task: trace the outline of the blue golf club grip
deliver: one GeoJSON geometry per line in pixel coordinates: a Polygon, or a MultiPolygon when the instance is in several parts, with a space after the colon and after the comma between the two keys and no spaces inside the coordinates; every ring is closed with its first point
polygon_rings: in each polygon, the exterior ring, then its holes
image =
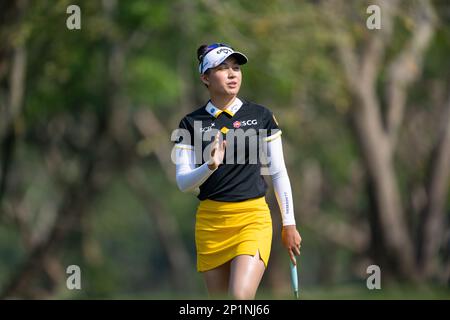
{"type": "Polygon", "coordinates": [[[293,264],[291,260],[290,263],[291,283],[294,293],[295,296],[298,300],[298,291],[299,293],[298,286],[298,280],[297,269],[296,265],[293,264]]]}

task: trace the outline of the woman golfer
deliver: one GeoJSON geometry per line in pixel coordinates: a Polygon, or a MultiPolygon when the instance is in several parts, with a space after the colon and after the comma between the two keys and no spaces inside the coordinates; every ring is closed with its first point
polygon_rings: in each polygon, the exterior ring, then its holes
{"type": "Polygon", "coordinates": [[[301,237],[296,229],[291,188],[283,157],[281,131],[275,118],[269,109],[238,97],[242,79],[241,66],[247,62],[247,56],[224,44],[216,43],[208,46],[204,45],[199,47],[197,53],[199,64],[200,79],[209,91],[210,99],[206,104],[184,117],[181,121],[175,137],[176,180],[181,191],[197,191],[197,196],[200,201],[196,214],[195,236],[197,255],[197,270],[203,273],[209,295],[215,297],[228,293],[233,299],[254,299],[258,287],[268,263],[271,248],[272,234],[272,224],[270,211],[265,199],[267,187],[263,175],[271,175],[277,200],[282,215],[282,241],[295,265],[295,256],[300,254],[301,237]]]}

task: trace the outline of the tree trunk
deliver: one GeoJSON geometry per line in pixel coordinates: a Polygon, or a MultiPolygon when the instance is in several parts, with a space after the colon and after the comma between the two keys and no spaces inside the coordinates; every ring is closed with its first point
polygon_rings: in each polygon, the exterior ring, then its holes
{"type": "Polygon", "coordinates": [[[44,264],[57,249],[62,245],[65,238],[72,229],[78,215],[85,210],[85,206],[89,203],[89,198],[96,193],[92,184],[93,160],[86,165],[83,177],[80,182],[68,188],[64,199],[51,232],[46,239],[34,247],[20,268],[0,295],[0,298],[23,297],[27,297],[33,286],[33,281],[38,274],[42,271],[44,264]]]}
{"type": "Polygon", "coordinates": [[[361,104],[352,114],[359,139],[359,143],[369,176],[374,188],[374,195],[377,206],[381,235],[388,259],[392,261],[398,268],[397,272],[399,276],[409,278],[414,278],[414,253],[412,245],[412,240],[407,229],[396,178],[389,146],[386,135],[383,132],[381,120],[375,111],[378,107],[375,105],[374,98],[370,99],[367,97],[360,97],[357,101],[361,104]]]}
{"type": "Polygon", "coordinates": [[[394,14],[399,8],[397,2],[380,1],[383,10],[383,28],[378,32],[372,32],[368,37],[368,42],[359,57],[355,52],[347,34],[342,37],[337,37],[337,47],[340,59],[343,66],[353,101],[353,109],[351,115],[357,135],[360,149],[370,179],[369,183],[373,188],[373,198],[376,204],[376,216],[371,218],[372,226],[372,232],[379,232],[382,250],[385,254],[391,265],[395,266],[398,277],[413,280],[417,278],[417,272],[415,264],[415,251],[402,204],[394,166],[394,154],[399,129],[402,123],[406,100],[408,86],[418,77],[422,60],[434,30],[435,18],[431,5],[429,1],[422,1],[414,6],[415,25],[410,40],[393,60],[388,69],[388,80],[386,88],[387,114],[383,119],[380,99],[376,96],[378,76],[382,69],[384,52],[391,39],[394,14]]]}
{"type": "Polygon", "coordinates": [[[450,96],[443,111],[442,124],[438,141],[433,152],[432,151],[429,179],[427,187],[427,203],[421,220],[419,232],[419,239],[418,262],[422,277],[429,277],[436,273],[438,265],[438,251],[444,239],[444,228],[446,224],[445,217],[445,205],[447,200],[450,171],[450,96]]]}
{"type": "Polygon", "coordinates": [[[178,224],[174,217],[166,210],[164,205],[161,200],[154,196],[152,192],[147,191],[146,183],[142,180],[145,174],[136,169],[130,172],[127,177],[128,183],[143,205],[155,224],[155,228],[160,244],[167,256],[169,265],[172,282],[175,289],[186,293],[192,290],[194,286],[192,279],[186,275],[193,273],[192,268],[193,264],[182,239],[181,240],[178,224]]]}
{"type": "MultiPolygon", "coordinates": [[[[23,41],[12,48],[12,40],[6,32],[12,33],[17,31],[20,27],[19,25],[26,10],[27,1],[18,1],[10,6],[0,6],[4,11],[0,13],[0,28],[3,29],[0,34],[0,66],[0,84],[2,79],[1,74],[5,73],[9,66],[9,96],[5,98],[0,97],[0,104],[3,102],[4,106],[0,105],[0,109],[4,116],[0,120],[0,203],[6,191],[8,178],[13,162],[13,157],[19,128],[18,123],[19,117],[21,116],[25,91],[25,82],[27,62],[27,52],[23,41]],[[10,63],[6,58],[11,55],[10,63]]],[[[3,90],[0,88],[0,95],[3,90]]]]}

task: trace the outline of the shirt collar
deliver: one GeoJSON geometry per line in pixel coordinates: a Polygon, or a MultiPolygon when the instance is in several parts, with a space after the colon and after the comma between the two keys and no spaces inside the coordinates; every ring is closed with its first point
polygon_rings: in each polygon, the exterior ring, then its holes
{"type": "Polygon", "coordinates": [[[216,118],[223,112],[224,112],[228,114],[232,117],[236,114],[243,104],[243,103],[237,96],[234,101],[227,109],[223,110],[220,109],[214,106],[211,101],[209,101],[205,108],[205,109],[208,113],[216,118]]]}

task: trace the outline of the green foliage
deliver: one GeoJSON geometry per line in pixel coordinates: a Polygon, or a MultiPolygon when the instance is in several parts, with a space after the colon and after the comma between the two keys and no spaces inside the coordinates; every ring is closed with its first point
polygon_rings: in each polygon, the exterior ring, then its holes
{"type": "Polygon", "coordinates": [[[171,105],[175,104],[180,93],[178,84],[179,82],[177,75],[169,63],[162,62],[154,58],[154,60],[150,57],[141,56],[132,60],[127,67],[128,87],[128,93],[134,98],[134,102],[138,105],[143,104],[147,104],[153,106],[152,109],[162,108],[167,105],[171,105]]]}

